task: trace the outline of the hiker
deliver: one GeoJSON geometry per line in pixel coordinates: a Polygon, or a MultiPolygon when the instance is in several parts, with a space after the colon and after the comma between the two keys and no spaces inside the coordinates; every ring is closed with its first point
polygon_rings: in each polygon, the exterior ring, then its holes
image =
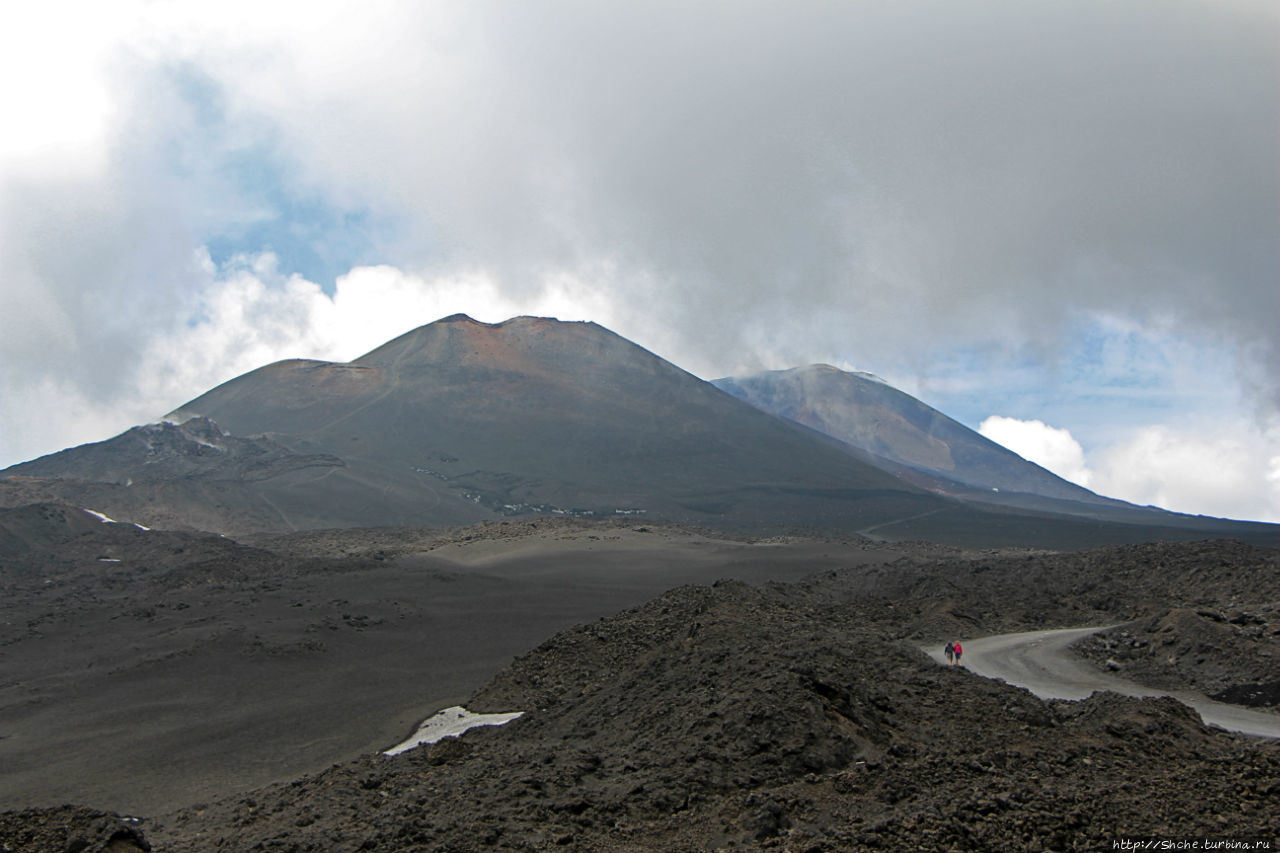
{"type": "Polygon", "coordinates": [[[949,640],[944,647],[944,652],[949,666],[953,663],[954,648],[952,643],[949,640]]]}
{"type": "Polygon", "coordinates": [[[952,644],[952,648],[954,656],[954,661],[956,665],[960,665],[961,662],[962,648],[960,641],[956,641],[952,644]]]}

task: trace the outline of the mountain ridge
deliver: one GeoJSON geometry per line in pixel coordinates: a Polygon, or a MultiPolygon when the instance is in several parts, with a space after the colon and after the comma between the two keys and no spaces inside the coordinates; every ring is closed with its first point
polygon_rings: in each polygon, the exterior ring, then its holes
{"type": "MultiPolygon", "coordinates": [[[[590,515],[635,513],[682,521],[788,525],[844,515],[862,525],[948,508],[944,502],[811,435],[810,431],[760,412],[598,324],[523,317],[492,325],[456,315],[412,330],[346,364],[285,359],[236,377],[170,412],[166,419],[186,424],[205,418],[223,432],[310,460],[341,460],[323,469],[291,471],[251,484],[253,499],[234,498],[240,509],[257,513],[256,529],[439,523],[462,525],[498,515],[545,512],[590,515]]],[[[104,443],[17,466],[6,473],[45,476],[75,473],[83,479],[121,483],[124,469],[144,463],[122,458],[118,446],[104,443]]],[[[224,465],[200,472],[205,479],[247,488],[242,473],[224,465]]]]}
{"type": "MultiPolygon", "coordinates": [[[[879,538],[940,540],[954,544],[1065,547],[1199,535],[1276,536],[1273,527],[1137,512],[1117,516],[1105,498],[1010,496],[953,481],[883,455],[895,445],[864,447],[750,404],[595,323],[520,316],[494,325],[457,314],[411,330],[346,363],[285,358],[222,383],[170,412],[164,422],[5,469],[0,480],[0,506],[51,500],[93,508],[150,526],[173,526],[236,535],[336,527],[449,526],[520,515],[627,516],[774,534],[801,527],[838,530],[879,538]]],[[[882,382],[864,379],[858,382],[935,424],[958,424],[882,382]]],[[[935,454],[953,449],[928,431],[907,432],[905,415],[883,406],[896,420],[895,440],[935,454]]]]}
{"type": "Polygon", "coordinates": [[[894,463],[964,487],[1035,494],[1061,500],[1110,505],[1122,503],[1094,493],[1039,466],[869,373],[845,371],[825,363],[712,381],[717,387],[770,413],[796,421],[894,463]]]}

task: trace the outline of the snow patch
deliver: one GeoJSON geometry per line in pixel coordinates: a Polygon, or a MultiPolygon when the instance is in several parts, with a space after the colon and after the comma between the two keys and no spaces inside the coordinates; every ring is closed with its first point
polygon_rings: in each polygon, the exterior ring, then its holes
{"type": "MultiPolygon", "coordinates": [[[[119,522],[109,517],[102,513],[86,508],[82,508],[82,511],[99,519],[101,522],[115,524],[119,522]]],[[[130,523],[138,529],[144,531],[151,531],[151,528],[135,522],[130,523]]]]}
{"type": "Polygon", "coordinates": [[[389,756],[399,754],[423,744],[433,744],[444,738],[457,736],[474,727],[502,725],[521,716],[523,712],[492,714],[475,714],[458,705],[441,710],[423,722],[410,738],[382,753],[389,756]]]}

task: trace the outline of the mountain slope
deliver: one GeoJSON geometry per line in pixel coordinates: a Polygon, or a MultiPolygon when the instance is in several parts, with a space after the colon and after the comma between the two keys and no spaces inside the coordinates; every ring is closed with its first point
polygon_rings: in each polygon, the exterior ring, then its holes
{"type": "MultiPolygon", "coordinates": [[[[1171,837],[1211,834],[1228,825],[1242,837],[1270,837],[1280,747],[1210,729],[1188,708],[1171,699],[1136,699],[1105,692],[1079,702],[1045,702],[1023,689],[930,662],[912,643],[887,639],[907,632],[898,611],[862,592],[862,574],[825,573],[817,583],[754,589],[732,580],[709,587],[680,587],[640,607],[563,632],[515,660],[465,704],[474,711],[525,713],[503,727],[486,727],[393,757],[371,755],[283,784],[190,807],[145,825],[157,848],[212,851],[278,844],[282,849],[327,850],[339,843],[370,851],[518,849],[600,851],[694,850],[1014,850],[1108,845],[1118,830],[1171,837]]],[[[941,588],[904,567],[892,574],[917,582],[915,601],[929,608],[941,588]]],[[[1025,563],[1018,559],[1002,586],[1021,591],[1025,563]]],[[[972,567],[951,565],[939,575],[968,577],[972,567]]],[[[1066,600],[1039,592],[1037,602],[1052,605],[1066,600]]]]}
{"type": "MultiPolygon", "coordinates": [[[[741,401],[598,325],[525,317],[490,325],[457,315],[414,330],[346,364],[293,359],[261,367],[215,388],[170,413],[167,421],[15,466],[0,474],[0,507],[50,501],[88,508],[150,527],[189,528],[231,535],[324,528],[463,525],[511,515],[632,516],[770,535],[801,527],[835,529],[881,539],[918,539],[974,546],[1009,545],[1060,548],[1122,542],[1230,536],[1274,543],[1276,527],[1197,519],[1129,507],[964,485],[885,458],[741,401]]],[[[956,442],[946,447],[963,470],[967,448],[956,442]]],[[[936,430],[910,440],[938,441],[936,430]]]]}
{"type": "Polygon", "coordinates": [[[156,427],[16,466],[7,472],[45,481],[71,478],[124,492],[155,481],[222,488],[219,498],[235,529],[257,529],[467,523],[498,514],[541,512],[584,515],[645,514],[682,521],[755,525],[834,524],[855,528],[948,508],[952,505],[855,458],[816,433],[764,414],[597,325],[523,317],[490,326],[459,315],[412,331],[347,364],[294,360],[268,365],[217,387],[167,416],[183,426],[156,427]],[[161,459],[142,439],[171,434],[184,438],[195,463],[162,458],[170,477],[151,477],[161,459]],[[255,468],[246,461],[262,458],[271,464],[255,468]]]}
{"type": "Polygon", "coordinates": [[[802,424],[869,453],[875,464],[925,488],[966,499],[1077,512],[1097,512],[1101,508],[1116,512],[1144,510],[1099,495],[1055,475],[870,374],[846,372],[822,363],[804,367],[717,380],[712,384],[762,410],[802,424]],[[1087,507],[1062,507],[1058,502],[1082,504],[1087,507]]]}
{"type": "MultiPolygon", "coordinates": [[[[1008,510],[1145,528],[1149,539],[1181,538],[1197,532],[1206,536],[1232,536],[1264,543],[1278,542],[1275,525],[1185,515],[1153,507],[1142,507],[1103,496],[1063,479],[869,374],[848,372],[819,363],[805,367],[713,381],[718,388],[769,413],[809,427],[840,441],[861,459],[919,487],[975,505],[1008,510]]],[[[1075,541],[1121,541],[1112,533],[1103,533],[1101,538],[1075,541]]]]}

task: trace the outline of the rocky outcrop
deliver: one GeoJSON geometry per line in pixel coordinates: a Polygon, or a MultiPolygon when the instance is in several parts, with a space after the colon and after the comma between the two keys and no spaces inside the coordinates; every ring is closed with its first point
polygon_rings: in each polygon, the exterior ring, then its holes
{"type": "Polygon", "coordinates": [[[43,809],[29,809],[17,812],[0,813],[0,850],[28,853],[132,853],[149,853],[152,849],[136,822],[113,814],[75,806],[43,809]]]}
{"type": "Polygon", "coordinates": [[[1227,611],[1210,608],[1172,608],[1097,634],[1079,644],[1079,651],[1085,656],[1142,683],[1167,689],[1192,689],[1223,701],[1261,707],[1280,706],[1280,615],[1276,603],[1227,611]]]}
{"type": "Polygon", "coordinates": [[[888,638],[836,609],[819,610],[732,582],[709,588],[682,588],[627,613],[560,634],[514,663],[467,703],[474,710],[525,710],[525,716],[500,728],[482,729],[392,758],[373,757],[199,809],[183,810],[152,825],[152,838],[165,848],[199,851],[252,849],[260,843],[294,851],[547,849],[614,851],[665,849],[1064,849],[1102,846],[1123,835],[1271,837],[1272,804],[1280,789],[1280,746],[1208,730],[1191,710],[1171,700],[1137,700],[1105,694],[1080,703],[1042,702],[1024,691],[933,664],[911,645],[888,638]]]}
{"type": "MultiPolygon", "coordinates": [[[[932,663],[917,647],[922,640],[1128,620],[1107,656],[1137,670],[1118,648],[1144,649],[1145,625],[1181,644],[1187,623],[1232,636],[1266,632],[1280,580],[1278,552],[1229,542],[1111,548],[1077,553],[958,553],[919,545],[895,562],[829,541],[773,542],[723,551],[725,573],[738,561],[784,561],[793,546],[805,567],[831,550],[851,565],[791,584],[682,586],[631,610],[564,630],[512,661],[507,651],[484,674],[510,662],[464,703],[475,712],[523,711],[517,720],[387,758],[394,731],[354,760],[287,769],[285,763],[347,730],[386,724],[383,696],[419,696],[447,671],[406,668],[406,658],[431,647],[457,669],[486,632],[520,630],[520,607],[562,608],[561,588],[533,593],[545,568],[575,560],[601,584],[619,583],[620,555],[636,561],[626,584],[670,561],[704,559],[714,540],[698,537],[658,544],[678,531],[572,521],[503,523],[460,530],[301,534],[246,544],[84,519],[82,510],[47,506],[0,513],[0,525],[38,547],[5,559],[0,641],[10,663],[3,751],[10,794],[59,755],[36,740],[63,717],[19,714],[68,708],[104,691],[116,697],[75,730],[76,767],[117,803],[135,802],[172,754],[185,766],[163,784],[210,784],[183,800],[171,799],[133,827],[161,851],[412,851],[564,848],[588,851],[759,849],[1101,849],[1120,836],[1268,837],[1280,775],[1280,745],[1206,728],[1191,710],[1174,701],[1101,695],[1082,702],[1043,702],[1023,690],[932,663]],[[421,551],[459,555],[470,547],[491,555],[527,553],[534,583],[516,587],[517,568],[499,580],[460,563],[442,572],[421,551]],[[236,765],[266,761],[282,783],[230,795],[236,765]],[[158,695],[200,710],[232,694],[219,720],[157,716],[158,695]],[[111,752],[111,729],[92,727],[118,710],[140,736],[126,752],[111,752]],[[453,633],[419,630],[463,604],[458,643],[442,647],[453,633]],[[177,750],[155,750],[153,742],[180,728],[177,750]],[[472,581],[482,586],[488,610],[462,594],[472,581]],[[385,682],[408,670],[421,674],[388,694],[385,682]],[[287,751],[279,743],[323,716],[287,751]]],[[[64,837],[45,834],[52,812],[26,811],[3,815],[0,849],[65,852],[64,837]]],[[[1268,647],[1204,643],[1204,660],[1243,684],[1268,647]]],[[[67,772],[29,791],[69,790],[67,772]]],[[[32,792],[12,807],[44,803],[32,792]]]]}

